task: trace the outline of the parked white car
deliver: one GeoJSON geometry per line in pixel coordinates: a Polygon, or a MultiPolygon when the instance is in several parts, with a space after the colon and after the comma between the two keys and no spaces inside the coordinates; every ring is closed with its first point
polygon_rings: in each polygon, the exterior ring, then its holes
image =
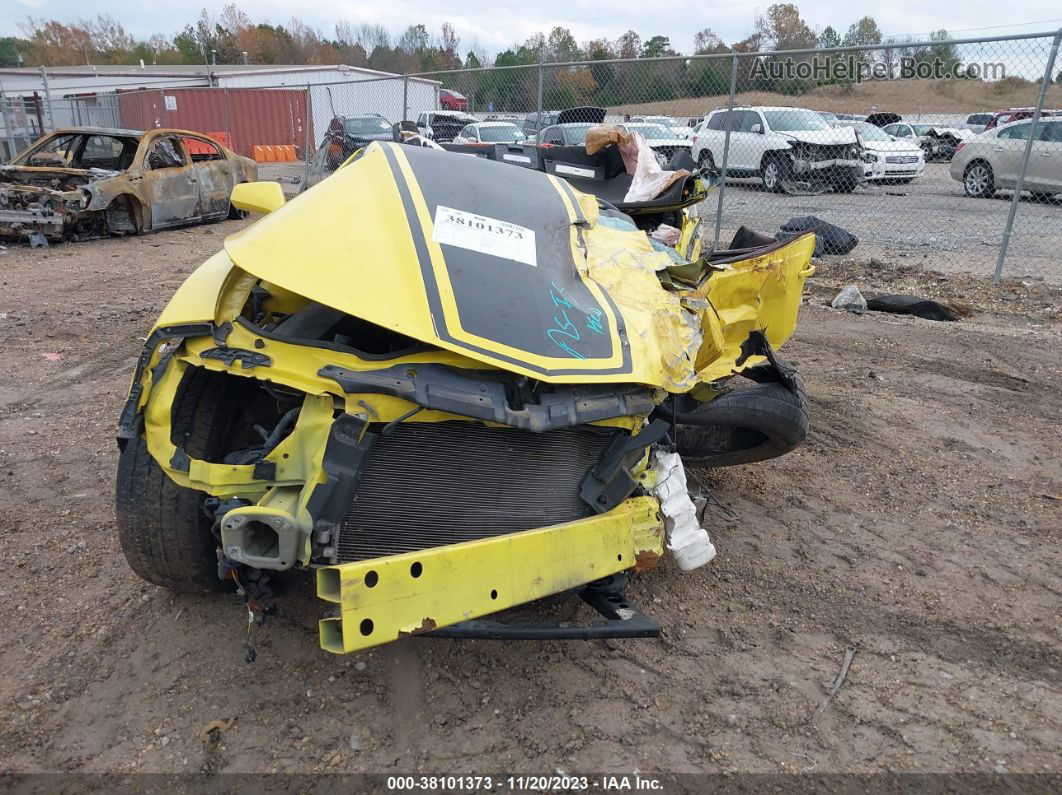
{"type": "Polygon", "coordinates": [[[688,139],[693,131],[693,127],[686,125],[673,117],[662,115],[636,115],[631,117],[626,123],[649,123],[661,125],[675,132],[678,138],[688,139]]]}
{"type": "Polygon", "coordinates": [[[466,125],[453,139],[454,144],[516,143],[525,140],[526,136],[516,123],[501,121],[494,121],[490,122],[480,122],[466,125]]]}
{"type": "MultiPolygon", "coordinates": [[[[953,178],[962,182],[966,195],[977,198],[990,198],[1000,189],[1013,189],[1016,185],[1027,140],[1032,130],[1032,120],[1022,120],[989,130],[960,145],[951,162],[950,173],[953,178]]],[[[1039,122],[1034,133],[1029,162],[1023,187],[1036,198],[1045,199],[1062,192],[1062,119],[1039,122]]]]}
{"type": "Polygon", "coordinates": [[[654,151],[658,163],[662,166],[666,165],[678,150],[691,151],[692,145],[690,140],[679,137],[675,131],[660,124],[641,122],[634,123],[628,122],[618,126],[628,132],[640,134],[654,151]]]}
{"type": "Polygon", "coordinates": [[[730,144],[727,161],[727,177],[758,177],[766,191],[782,191],[788,184],[803,183],[814,189],[831,188],[836,191],[849,192],[864,180],[861,150],[854,131],[848,127],[833,127],[816,111],[787,107],[739,107],[732,110],[717,109],[697,128],[693,140],[692,155],[702,167],[706,165],[718,168],[722,165],[726,130],[730,129],[730,144]]]}
{"type": "Polygon", "coordinates": [[[866,122],[844,121],[833,122],[834,127],[846,126],[855,130],[863,151],[862,156],[865,179],[870,182],[887,182],[908,183],[922,175],[925,165],[925,157],[921,147],[914,139],[895,139],[881,128],[866,122]]]}

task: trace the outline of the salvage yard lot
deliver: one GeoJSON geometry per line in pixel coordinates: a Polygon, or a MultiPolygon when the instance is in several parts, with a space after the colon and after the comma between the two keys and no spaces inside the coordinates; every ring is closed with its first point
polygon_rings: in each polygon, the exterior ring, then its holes
{"type": "MultiPolygon", "coordinates": [[[[732,231],[744,223],[758,230],[776,230],[792,216],[813,215],[845,228],[860,238],[858,253],[864,257],[891,257],[942,271],[991,274],[994,269],[1013,193],[1002,192],[992,199],[976,199],[965,196],[961,182],[950,178],[948,163],[928,163],[924,174],[909,184],[889,185],[870,184],[850,194],[827,193],[813,196],[795,196],[765,193],[755,179],[730,181],[724,195],[723,225],[732,231]]],[[[1062,261],[1057,254],[1058,232],[1062,227],[1062,200],[1051,203],[1032,201],[1027,195],[1020,203],[1009,248],[1005,273],[1022,277],[1032,275],[1062,283],[1062,261]]],[[[716,202],[714,195],[700,207],[711,237],[714,226],[716,202]]],[[[722,235],[724,245],[730,238],[722,235]]]]}
{"type": "MultiPolygon", "coordinates": [[[[143,336],[177,284],[244,221],[212,226],[39,250],[13,248],[0,259],[0,537],[7,576],[0,586],[0,756],[5,770],[157,771],[421,771],[429,773],[521,771],[873,771],[877,770],[1061,772],[1062,688],[1059,419],[1062,415],[1062,293],[1051,285],[1010,283],[996,289],[981,281],[902,270],[903,258],[867,268],[867,256],[820,266],[787,356],[799,364],[811,402],[812,436],[797,452],[769,463],[693,474],[714,495],[704,516],[720,556],[705,568],[684,574],[669,562],[635,580],[630,596],[664,625],[659,641],[505,643],[411,639],[343,659],[318,650],[316,622],[327,607],[313,598],[309,577],[292,577],[277,616],[261,630],[256,663],[244,663],[245,613],[234,596],[179,597],[136,579],[119,552],[113,519],[114,425],[143,336]],[[855,316],[824,307],[837,286],[851,280],[868,290],[918,291],[971,304],[975,314],[955,325],[873,314],[855,316]],[[236,717],[213,752],[198,740],[206,723],[236,717]],[[856,655],[839,693],[816,715],[849,647],[856,655]]],[[[802,214],[845,223],[815,208],[833,198],[769,197],[802,214]]],[[[531,608],[534,612],[584,616],[571,598],[557,598],[531,608]]],[[[733,195],[765,196],[739,187],[733,195]]]]}

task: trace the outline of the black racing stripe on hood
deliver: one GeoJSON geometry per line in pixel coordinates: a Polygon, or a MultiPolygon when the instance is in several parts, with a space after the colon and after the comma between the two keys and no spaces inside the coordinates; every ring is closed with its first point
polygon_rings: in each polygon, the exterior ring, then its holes
{"type": "MultiPolygon", "coordinates": [[[[466,158],[465,171],[479,167],[493,168],[521,209],[514,217],[537,217],[526,206],[529,195],[541,202],[555,201],[557,205],[549,210],[558,228],[534,227],[552,245],[539,248],[540,271],[525,274],[522,281],[492,279],[495,270],[507,269],[508,277],[521,276],[520,268],[534,268],[526,264],[443,245],[444,258],[465,332],[540,356],[558,357],[566,355],[555,339],[567,342],[589,362],[612,358],[612,339],[608,327],[603,334],[577,326],[579,341],[563,336],[562,330],[572,334],[573,317],[583,314],[607,318],[576,272],[571,253],[569,230],[571,222],[558,192],[537,173],[527,172],[533,178],[528,185],[513,185],[513,172],[523,176],[523,171],[479,159],[466,158]],[[536,297],[527,295],[527,286],[548,288],[535,306],[524,307],[536,297]],[[574,306],[558,305],[549,284],[560,289],[561,302],[567,297],[574,306]],[[542,326],[544,316],[548,322],[558,321],[556,330],[542,326]],[[497,301],[506,302],[500,310],[497,301]]],[[[380,146],[393,173],[414,242],[430,308],[439,338],[463,349],[515,364],[530,370],[555,376],[624,374],[632,371],[631,353],[619,312],[608,293],[602,291],[612,315],[617,319],[622,361],[616,368],[548,368],[455,338],[446,324],[440,293],[423,228],[392,143],[380,146]]],[[[432,217],[439,205],[507,220],[515,214],[490,210],[456,190],[464,172],[455,171],[455,159],[461,156],[415,147],[403,149],[432,217]]],[[[585,221],[573,194],[565,187],[580,221],[585,221]]],[[[572,355],[573,363],[582,360],[572,355]]]]}

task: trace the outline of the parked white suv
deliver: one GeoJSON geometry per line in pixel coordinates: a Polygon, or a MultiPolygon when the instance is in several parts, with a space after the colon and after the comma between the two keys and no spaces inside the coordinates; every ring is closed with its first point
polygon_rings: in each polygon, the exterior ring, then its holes
{"type": "Polygon", "coordinates": [[[726,129],[730,128],[730,144],[727,161],[727,177],[758,177],[767,191],[781,191],[791,185],[804,183],[813,189],[831,188],[836,191],[849,192],[863,182],[862,151],[854,131],[850,127],[833,128],[819,113],[805,109],[785,107],[739,107],[732,110],[716,109],[694,131],[692,154],[700,165],[721,168],[726,129]]]}

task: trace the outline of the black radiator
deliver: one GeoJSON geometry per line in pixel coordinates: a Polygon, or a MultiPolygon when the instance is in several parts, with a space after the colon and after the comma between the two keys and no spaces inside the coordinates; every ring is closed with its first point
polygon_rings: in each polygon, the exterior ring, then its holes
{"type": "Polygon", "coordinates": [[[619,429],[580,426],[537,434],[508,428],[491,428],[475,422],[456,421],[435,423],[402,423],[373,445],[353,503],[339,526],[338,562],[361,560],[534,529],[588,517],[594,513],[579,497],[578,486],[585,473],[594,466],[619,429]]]}

